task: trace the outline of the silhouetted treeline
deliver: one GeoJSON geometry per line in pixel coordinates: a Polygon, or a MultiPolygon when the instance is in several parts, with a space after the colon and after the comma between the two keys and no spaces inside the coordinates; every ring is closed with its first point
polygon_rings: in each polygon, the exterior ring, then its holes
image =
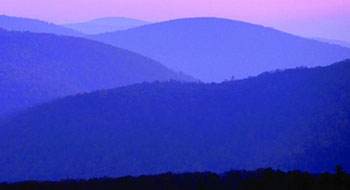
{"type": "Polygon", "coordinates": [[[144,175],[137,177],[105,178],[85,180],[64,180],[57,182],[43,182],[33,181],[10,184],[4,183],[0,184],[0,190],[48,190],[107,190],[111,189],[130,190],[198,190],[254,190],[258,189],[267,190],[335,190],[346,190],[350,189],[350,175],[345,173],[339,166],[336,174],[325,173],[321,174],[312,174],[305,172],[296,171],[288,172],[283,172],[279,170],[265,169],[259,169],[255,171],[231,171],[223,174],[219,174],[208,172],[198,173],[188,173],[178,174],[168,173],[157,175],[144,175]]]}

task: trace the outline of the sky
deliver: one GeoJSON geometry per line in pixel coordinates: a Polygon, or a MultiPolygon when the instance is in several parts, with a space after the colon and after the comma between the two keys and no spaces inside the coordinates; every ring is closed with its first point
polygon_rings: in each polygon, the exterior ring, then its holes
{"type": "Polygon", "coordinates": [[[119,16],[135,18],[155,22],[179,18],[190,17],[221,17],[253,23],[273,27],[288,32],[308,37],[320,37],[341,40],[350,42],[350,0],[0,0],[0,14],[23,17],[35,18],[59,24],[85,21],[101,17],[119,16]]]}

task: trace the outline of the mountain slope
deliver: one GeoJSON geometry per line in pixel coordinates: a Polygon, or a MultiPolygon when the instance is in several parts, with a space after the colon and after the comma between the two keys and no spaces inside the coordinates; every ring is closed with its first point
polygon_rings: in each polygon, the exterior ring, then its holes
{"type": "Polygon", "coordinates": [[[175,172],[194,171],[211,171],[220,172],[231,169],[254,169],[262,167],[271,167],[285,170],[299,169],[311,172],[330,171],[339,163],[349,171],[350,147],[350,60],[326,67],[293,69],[280,72],[262,74],[254,78],[218,84],[165,82],[140,84],[65,98],[33,108],[18,114],[0,123],[0,179],[5,180],[52,179],[69,178],[85,178],[107,176],[113,177],[129,175],[150,174],[171,171],[175,172]]]}
{"type": "Polygon", "coordinates": [[[101,89],[110,88],[146,81],[153,81],[158,80],[162,81],[171,79],[178,80],[193,80],[186,76],[175,73],[167,69],[159,63],[135,53],[97,42],[85,39],[47,34],[40,34],[25,32],[11,32],[0,29],[0,98],[0,115],[6,113],[33,105],[59,97],[69,95],[101,89]]]}
{"type": "Polygon", "coordinates": [[[297,66],[311,66],[326,65],[330,63],[350,58],[350,49],[345,48],[338,46],[298,37],[269,28],[241,22],[224,19],[214,18],[192,18],[190,19],[182,19],[148,25],[124,31],[102,34],[90,37],[91,38],[134,51],[152,58],[177,71],[182,71],[203,81],[213,81],[220,82],[233,76],[237,78],[244,78],[248,76],[254,76],[262,72],[276,69],[293,68],[297,66]]]}
{"type": "Polygon", "coordinates": [[[86,34],[96,34],[108,32],[112,32],[120,30],[124,30],[144,25],[151,23],[144,21],[135,19],[119,17],[107,17],[105,18],[101,18],[92,20],[88,22],[78,23],[66,24],[62,26],[64,26],[86,34]]]}
{"type": "Polygon", "coordinates": [[[56,25],[51,23],[47,23],[47,22],[34,19],[23,18],[17,17],[12,17],[4,15],[0,15],[0,28],[1,28],[12,31],[25,31],[43,33],[50,33],[59,35],[76,36],[82,36],[83,34],[74,30],[61,26],[56,25]]]}

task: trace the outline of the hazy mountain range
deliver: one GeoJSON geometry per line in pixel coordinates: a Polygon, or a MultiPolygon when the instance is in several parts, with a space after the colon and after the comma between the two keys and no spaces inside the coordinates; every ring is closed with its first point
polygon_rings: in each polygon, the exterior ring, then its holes
{"type": "Polygon", "coordinates": [[[0,57],[0,115],[12,111],[17,110],[59,97],[97,90],[104,89],[146,81],[180,80],[193,81],[191,77],[175,73],[157,62],[145,57],[132,52],[94,41],[86,39],[63,36],[58,36],[51,34],[42,34],[26,32],[11,32],[0,29],[0,48],[1,52],[0,57]]]}
{"type": "Polygon", "coordinates": [[[12,17],[4,15],[0,15],[0,28],[6,29],[10,31],[27,31],[41,33],[50,33],[59,35],[78,36],[82,36],[83,34],[74,30],[68,28],[43,21],[35,19],[24,18],[18,17],[12,17]]]}
{"type": "Polygon", "coordinates": [[[219,82],[232,77],[239,78],[244,78],[250,76],[254,76],[262,72],[276,69],[291,68],[298,66],[309,66],[326,65],[330,63],[342,60],[350,57],[350,49],[339,46],[299,37],[262,26],[231,20],[215,18],[193,18],[189,19],[181,19],[151,24],[123,31],[108,33],[92,36],[90,38],[134,51],[159,61],[166,66],[177,71],[182,71],[195,77],[203,81],[214,81],[219,82]]]}
{"type": "Polygon", "coordinates": [[[92,20],[87,22],[78,23],[66,24],[62,26],[64,26],[86,34],[96,34],[108,32],[112,32],[122,30],[124,30],[144,25],[149,24],[151,23],[149,22],[135,19],[120,17],[107,17],[105,18],[101,18],[92,20]]]}
{"type": "Polygon", "coordinates": [[[232,169],[255,169],[261,167],[272,167],[284,170],[299,169],[311,172],[332,171],[336,164],[341,164],[346,170],[350,170],[350,127],[350,60],[323,67],[309,69],[302,68],[263,74],[253,78],[216,84],[168,82],[160,83],[147,83],[86,94],[68,97],[44,104],[19,113],[4,121],[0,125],[0,180],[10,180],[81,178],[150,174],[171,171],[175,172],[186,171],[222,171],[232,169]]]}
{"type": "Polygon", "coordinates": [[[202,18],[180,19],[157,23],[150,23],[124,18],[104,18],[68,26],[77,30],[33,19],[0,16],[0,181],[43,180],[74,178],[110,177],[168,172],[205,171],[220,172],[232,169],[254,169],[262,167],[271,167],[284,170],[298,169],[310,172],[332,171],[335,165],[341,164],[346,170],[350,170],[350,53],[350,48],[303,38],[262,26],[231,20],[215,18],[202,18]],[[83,33],[104,33],[92,36],[83,33]]]}

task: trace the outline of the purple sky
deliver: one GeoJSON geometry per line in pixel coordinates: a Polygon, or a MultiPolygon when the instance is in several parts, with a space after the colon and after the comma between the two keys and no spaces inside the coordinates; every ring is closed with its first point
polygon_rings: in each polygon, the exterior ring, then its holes
{"type": "Polygon", "coordinates": [[[224,17],[274,27],[289,32],[306,36],[317,36],[342,40],[350,41],[350,0],[1,0],[0,13],[12,16],[16,16],[36,18],[52,22],[59,24],[84,21],[99,17],[114,16],[120,16],[136,18],[151,21],[160,21],[178,18],[189,17],[207,16],[224,17]]]}

